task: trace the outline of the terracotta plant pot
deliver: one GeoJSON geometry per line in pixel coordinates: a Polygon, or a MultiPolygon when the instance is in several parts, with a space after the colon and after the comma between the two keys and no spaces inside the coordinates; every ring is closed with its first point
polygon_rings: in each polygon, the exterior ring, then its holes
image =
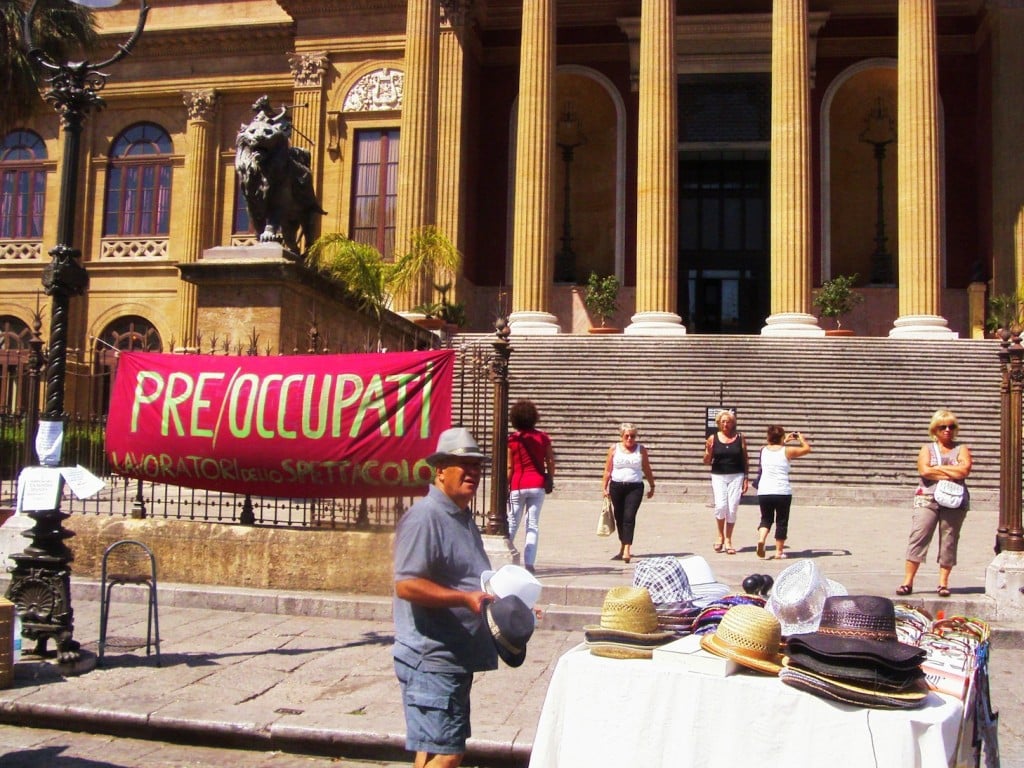
{"type": "Polygon", "coordinates": [[[591,334],[622,334],[622,329],[606,326],[601,326],[599,327],[592,327],[587,331],[591,334]]]}
{"type": "Polygon", "coordinates": [[[414,320],[415,323],[421,327],[428,330],[438,330],[444,327],[445,323],[442,318],[428,317],[424,317],[414,320]]]}
{"type": "Polygon", "coordinates": [[[853,330],[847,329],[840,328],[836,329],[825,329],[825,336],[836,337],[848,337],[856,335],[853,330]]]}

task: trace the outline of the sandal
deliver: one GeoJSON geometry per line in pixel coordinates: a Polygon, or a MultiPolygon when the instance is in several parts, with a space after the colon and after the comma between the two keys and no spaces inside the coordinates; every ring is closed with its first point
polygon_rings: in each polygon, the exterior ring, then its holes
{"type": "Polygon", "coordinates": [[[789,557],[786,553],[782,552],[784,553],[778,553],[775,555],[775,559],[789,559],[789,557]]]}
{"type": "Polygon", "coordinates": [[[912,585],[902,584],[896,590],[896,594],[899,596],[905,596],[913,594],[913,589],[912,585]]]}
{"type": "Polygon", "coordinates": [[[713,550],[718,553],[722,552],[724,547],[724,543],[722,542],[718,542],[713,545],[713,550]]]}
{"type": "Polygon", "coordinates": [[[765,542],[758,542],[756,552],[758,558],[763,559],[765,558],[765,542]]]}
{"type": "Polygon", "coordinates": [[[950,590],[947,586],[939,585],[937,588],[937,595],[940,597],[947,598],[951,596],[950,590]]]}
{"type": "Polygon", "coordinates": [[[728,547],[725,551],[727,555],[734,555],[738,552],[737,551],[736,549],[732,547],[728,547]]]}

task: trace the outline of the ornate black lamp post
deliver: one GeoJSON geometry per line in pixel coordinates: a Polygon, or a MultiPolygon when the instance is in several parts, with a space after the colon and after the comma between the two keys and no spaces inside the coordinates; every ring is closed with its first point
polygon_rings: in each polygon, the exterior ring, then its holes
{"type": "Polygon", "coordinates": [[[1002,373],[1001,394],[1001,422],[999,519],[997,531],[998,546],[1001,551],[1024,552],[1024,531],[1022,525],[1022,442],[1021,422],[1024,411],[1024,348],[1021,337],[1022,329],[1019,323],[1015,322],[999,329],[1000,347],[999,355],[1002,373]]]}
{"type": "MultiPolygon", "coordinates": [[[[109,75],[102,71],[128,55],[141,36],[149,9],[146,0],[140,0],[138,24],[131,35],[112,56],[97,65],[86,61],[56,63],[34,43],[32,24],[39,0],[34,0],[24,18],[24,39],[30,59],[42,70],[48,86],[43,98],[59,113],[65,134],[57,222],[58,244],[49,251],[52,259],[41,277],[45,291],[51,298],[50,332],[46,357],[45,398],[38,429],[56,448],[51,456],[39,458],[52,466],[59,466],[63,434],[69,298],[83,293],[88,285],[88,274],[79,261],[81,253],[73,244],[82,127],[88,114],[105,106],[98,93],[105,85],[109,75]]],[[[70,595],[70,563],[74,557],[64,542],[74,534],[61,526],[68,515],[60,510],[58,497],[57,509],[29,512],[36,525],[25,534],[33,540],[21,554],[11,555],[16,563],[8,593],[22,621],[22,636],[36,642],[35,653],[45,657],[47,641],[52,637],[55,641],[58,662],[72,664],[80,660],[79,644],[73,640],[73,614],[70,595]]],[[[73,0],[79,4],[94,7],[115,6],[119,0],[73,0]]]]}
{"type": "Polygon", "coordinates": [[[875,105],[868,114],[865,120],[865,127],[859,137],[860,141],[871,145],[876,163],[876,218],[875,249],[872,256],[872,266],[870,282],[874,284],[893,284],[893,258],[887,248],[884,200],[884,180],[883,169],[887,146],[895,141],[895,127],[882,98],[878,98],[875,105]]]}
{"type": "Polygon", "coordinates": [[[509,340],[510,330],[504,318],[499,318],[496,323],[495,337],[492,343],[494,353],[491,362],[491,377],[493,386],[492,477],[490,505],[485,532],[490,535],[499,535],[508,538],[508,521],[506,513],[508,494],[507,459],[509,388],[509,362],[512,350],[509,340]]]}
{"type": "Polygon", "coordinates": [[[562,153],[562,158],[565,165],[563,191],[563,223],[560,249],[555,258],[555,274],[554,278],[556,282],[574,282],[576,277],[576,256],[572,248],[571,215],[571,169],[575,149],[584,144],[586,140],[581,129],[581,122],[571,101],[566,102],[563,113],[559,118],[556,129],[556,142],[562,153]]]}

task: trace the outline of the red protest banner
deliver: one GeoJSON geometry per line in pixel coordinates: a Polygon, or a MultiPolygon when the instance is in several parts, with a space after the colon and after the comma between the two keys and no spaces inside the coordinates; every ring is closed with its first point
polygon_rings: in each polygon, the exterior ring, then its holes
{"type": "Polygon", "coordinates": [[[430,468],[422,459],[434,451],[439,433],[450,426],[454,353],[448,350],[404,353],[262,357],[120,353],[105,436],[107,456],[115,473],[189,487],[276,497],[311,498],[416,495],[431,481],[430,468]]]}

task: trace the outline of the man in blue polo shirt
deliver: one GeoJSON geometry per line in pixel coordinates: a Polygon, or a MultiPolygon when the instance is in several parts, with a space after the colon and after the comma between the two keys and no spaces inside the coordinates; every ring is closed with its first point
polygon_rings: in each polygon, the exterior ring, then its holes
{"type": "Polygon", "coordinates": [[[481,477],[483,462],[489,461],[466,428],[452,428],[441,433],[436,452],[425,459],[435,468],[435,479],[427,494],[407,511],[397,526],[394,557],[395,591],[394,610],[396,637],[393,653],[397,677],[400,683],[407,726],[406,748],[416,752],[415,768],[454,768],[461,764],[470,732],[470,694],[474,672],[497,669],[497,655],[494,640],[483,614],[484,606],[495,598],[480,589],[480,575],[491,566],[469,507],[481,477]]]}

